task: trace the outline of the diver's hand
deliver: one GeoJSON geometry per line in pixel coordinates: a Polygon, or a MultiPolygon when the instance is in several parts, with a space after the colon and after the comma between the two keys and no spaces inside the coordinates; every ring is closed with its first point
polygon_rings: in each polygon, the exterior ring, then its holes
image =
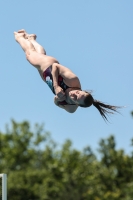
{"type": "Polygon", "coordinates": [[[63,90],[60,86],[55,86],[57,87],[54,87],[57,98],[58,96],[58,101],[64,101],[66,98],[66,96],[63,90]]]}

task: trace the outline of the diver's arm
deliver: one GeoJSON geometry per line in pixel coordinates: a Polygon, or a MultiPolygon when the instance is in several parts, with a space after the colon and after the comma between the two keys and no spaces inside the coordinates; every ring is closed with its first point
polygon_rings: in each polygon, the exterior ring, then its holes
{"type": "Polygon", "coordinates": [[[67,112],[72,113],[73,113],[77,110],[78,106],[76,105],[68,105],[70,104],[66,105],[62,105],[58,102],[61,102],[59,101],[57,95],[56,97],[55,95],[54,100],[55,105],[61,108],[66,110],[67,112]]]}

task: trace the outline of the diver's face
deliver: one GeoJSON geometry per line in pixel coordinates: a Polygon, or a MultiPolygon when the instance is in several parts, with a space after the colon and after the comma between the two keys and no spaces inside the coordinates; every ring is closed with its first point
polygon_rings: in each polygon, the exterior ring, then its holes
{"type": "Polygon", "coordinates": [[[87,94],[85,91],[77,90],[73,90],[69,92],[69,96],[72,101],[76,104],[79,105],[83,105],[84,104],[84,100],[87,94]]]}

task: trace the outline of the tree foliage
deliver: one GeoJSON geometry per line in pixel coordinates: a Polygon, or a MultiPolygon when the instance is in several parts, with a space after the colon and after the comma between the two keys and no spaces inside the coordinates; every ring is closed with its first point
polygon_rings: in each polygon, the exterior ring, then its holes
{"type": "Polygon", "coordinates": [[[82,151],[74,149],[70,140],[68,140],[59,148],[57,144],[52,140],[50,134],[44,130],[44,125],[38,125],[37,123],[32,131],[29,122],[25,121],[21,123],[18,123],[13,120],[11,122],[11,127],[7,126],[5,132],[0,132],[0,172],[8,174],[8,199],[17,200],[63,200],[133,200],[133,156],[125,154],[124,150],[117,150],[114,135],[106,139],[101,139],[98,150],[100,155],[100,159],[98,159],[89,146],[82,151]]]}

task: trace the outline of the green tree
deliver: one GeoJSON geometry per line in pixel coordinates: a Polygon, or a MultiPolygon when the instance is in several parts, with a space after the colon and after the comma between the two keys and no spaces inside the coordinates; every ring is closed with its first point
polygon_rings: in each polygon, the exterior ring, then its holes
{"type": "Polygon", "coordinates": [[[103,199],[118,199],[125,200],[128,194],[126,191],[131,189],[133,182],[133,160],[131,156],[125,155],[124,151],[122,150],[116,150],[116,145],[115,140],[113,136],[110,136],[108,139],[104,140],[103,139],[100,141],[100,145],[99,152],[100,152],[102,156],[101,159],[101,163],[102,167],[99,170],[99,176],[102,183],[103,191],[104,192],[103,199]]]}
{"type": "Polygon", "coordinates": [[[33,130],[30,126],[29,122],[25,121],[21,123],[18,123],[13,120],[11,122],[11,127],[7,126],[4,133],[0,133],[1,137],[0,166],[0,172],[8,174],[8,198],[14,200],[58,200],[125,200],[133,200],[133,156],[126,155],[123,150],[117,150],[114,136],[110,136],[109,138],[101,140],[99,144],[99,152],[101,156],[100,161],[89,146],[81,151],[72,148],[72,142],[68,139],[60,148],[51,138],[49,132],[46,132],[43,125],[36,124],[33,130]]]}

